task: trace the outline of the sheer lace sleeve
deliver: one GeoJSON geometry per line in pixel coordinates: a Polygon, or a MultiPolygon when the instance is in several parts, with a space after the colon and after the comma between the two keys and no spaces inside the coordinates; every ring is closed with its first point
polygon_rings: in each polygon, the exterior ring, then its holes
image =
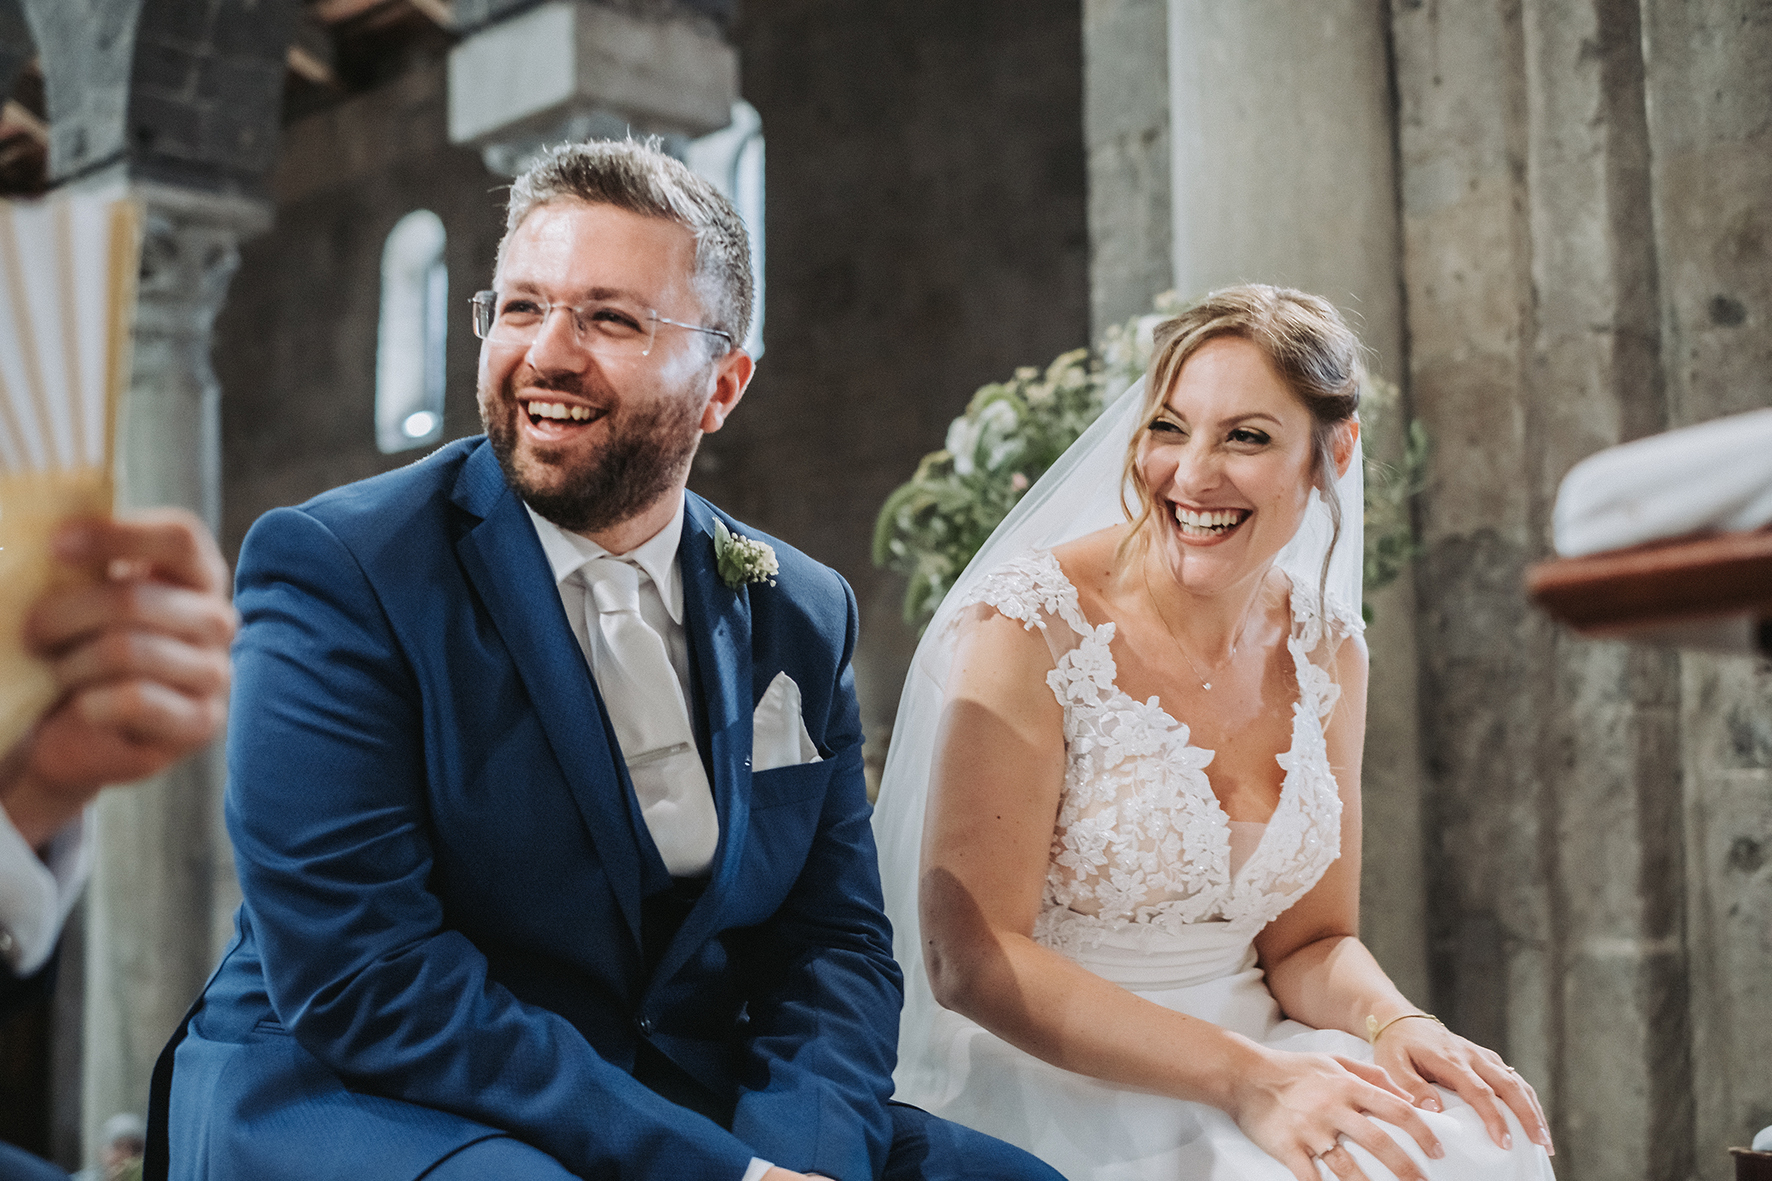
{"type": "Polygon", "coordinates": [[[1314,597],[1294,592],[1292,596],[1294,618],[1292,643],[1303,658],[1299,668],[1304,700],[1313,702],[1319,718],[1326,718],[1339,699],[1341,686],[1335,681],[1333,668],[1336,655],[1344,641],[1363,632],[1365,625],[1359,613],[1331,593],[1320,612],[1314,597]]]}
{"type": "Polygon", "coordinates": [[[1093,631],[1081,612],[1076,591],[1050,550],[1032,550],[1007,562],[982,577],[962,603],[952,626],[960,628],[992,611],[1021,622],[1028,631],[1041,630],[1056,662],[1093,631]]]}

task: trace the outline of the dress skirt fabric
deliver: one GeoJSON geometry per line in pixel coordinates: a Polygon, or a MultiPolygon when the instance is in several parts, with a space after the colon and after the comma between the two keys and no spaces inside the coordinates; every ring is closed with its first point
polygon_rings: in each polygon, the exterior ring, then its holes
{"type": "MultiPolygon", "coordinates": [[[[901,1073],[899,1098],[1030,1150],[1073,1181],[1291,1181],[1291,1171],[1251,1142],[1228,1115],[1216,1108],[1128,1089],[1060,1070],[1015,1048],[957,1013],[941,1011],[930,1030],[931,1061],[940,1065],[923,1079],[928,1091],[901,1073]]],[[[1316,1030],[1282,1018],[1247,937],[1233,934],[1228,923],[1206,922],[1169,932],[1131,929],[1077,957],[1081,965],[1159,1005],[1209,1021],[1279,1050],[1331,1053],[1370,1062],[1373,1052],[1363,1039],[1337,1030],[1316,1030]]],[[[1430,1160],[1406,1133],[1382,1124],[1434,1181],[1548,1181],[1553,1176],[1546,1153],[1531,1142],[1509,1113],[1514,1149],[1505,1152],[1492,1142],[1476,1113],[1455,1095],[1441,1088],[1444,1113],[1421,1113],[1448,1151],[1441,1160],[1430,1160]]],[[[1362,1148],[1343,1142],[1372,1181],[1387,1181],[1392,1175],[1362,1148]]]]}

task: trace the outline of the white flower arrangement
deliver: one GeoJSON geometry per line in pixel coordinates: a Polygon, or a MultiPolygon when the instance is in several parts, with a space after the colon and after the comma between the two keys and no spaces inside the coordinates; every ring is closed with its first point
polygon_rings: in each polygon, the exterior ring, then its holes
{"type": "Polygon", "coordinates": [[[722,580],[729,588],[736,590],[749,583],[765,583],[771,586],[776,585],[775,577],[779,572],[779,564],[773,548],[765,542],[732,533],[719,519],[714,519],[714,542],[717,570],[722,580]]]}

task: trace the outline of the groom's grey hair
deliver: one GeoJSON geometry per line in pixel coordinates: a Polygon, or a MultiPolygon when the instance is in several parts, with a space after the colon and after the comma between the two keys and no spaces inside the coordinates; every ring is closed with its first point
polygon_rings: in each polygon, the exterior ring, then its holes
{"type": "Polygon", "coordinates": [[[746,340],[752,316],[753,286],[750,245],[745,225],[732,203],[709,182],[666,153],[657,137],[558,144],[544,150],[510,187],[505,234],[497,253],[501,264],[508,239],[537,206],[560,200],[578,200],[674,221],[690,230],[696,241],[695,282],[711,326],[729,333],[735,346],[746,340]]]}

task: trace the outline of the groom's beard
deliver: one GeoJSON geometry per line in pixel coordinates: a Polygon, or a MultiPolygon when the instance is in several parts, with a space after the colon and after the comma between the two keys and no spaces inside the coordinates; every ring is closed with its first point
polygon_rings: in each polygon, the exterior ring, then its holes
{"type": "Polygon", "coordinates": [[[664,398],[645,410],[629,410],[607,392],[599,401],[616,407],[606,417],[608,428],[604,445],[587,453],[572,446],[544,447],[532,443],[519,455],[517,416],[526,412],[506,387],[495,401],[481,397],[483,427],[508,484],[541,516],[567,531],[584,534],[600,532],[635,517],[672,489],[684,476],[700,442],[699,413],[690,396],[664,398]],[[550,467],[560,477],[543,487],[536,467],[550,467]]]}

